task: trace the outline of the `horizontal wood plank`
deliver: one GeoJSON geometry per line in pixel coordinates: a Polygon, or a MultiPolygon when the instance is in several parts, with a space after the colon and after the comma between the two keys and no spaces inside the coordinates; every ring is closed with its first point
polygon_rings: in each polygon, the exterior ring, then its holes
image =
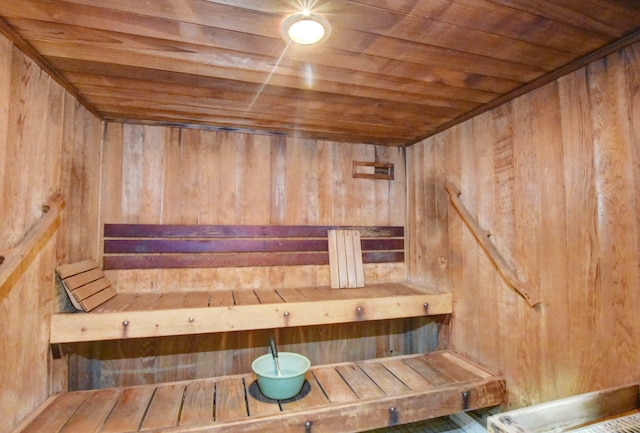
{"type": "MultiPolygon", "coordinates": [[[[328,251],[328,241],[321,239],[275,239],[259,240],[249,239],[199,240],[192,240],[174,239],[170,240],[128,239],[106,239],[104,243],[104,254],[111,254],[118,253],[123,254],[174,253],[200,253],[223,252],[291,252],[328,251]]],[[[365,239],[361,241],[363,251],[382,250],[401,250],[405,247],[403,239],[365,239]]]]}
{"type": "MultiPolygon", "coordinates": [[[[301,253],[256,253],[186,254],[131,255],[111,256],[105,256],[103,260],[105,270],[126,269],[190,268],[230,267],[279,266],[329,265],[329,252],[307,253],[301,253]]],[[[402,263],[404,259],[404,252],[392,251],[388,252],[362,252],[363,263],[402,263]]]]}
{"type": "Polygon", "coordinates": [[[240,238],[281,237],[304,238],[314,237],[321,238],[327,238],[327,231],[331,229],[342,229],[359,230],[362,237],[404,237],[404,230],[403,226],[369,226],[365,227],[351,226],[318,226],[296,225],[274,225],[270,226],[258,225],[190,225],[136,224],[104,224],[104,238],[240,238]]]}

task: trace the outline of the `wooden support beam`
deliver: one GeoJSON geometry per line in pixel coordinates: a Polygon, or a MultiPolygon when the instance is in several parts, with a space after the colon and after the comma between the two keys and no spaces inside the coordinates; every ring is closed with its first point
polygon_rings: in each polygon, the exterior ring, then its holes
{"type": "Polygon", "coordinates": [[[446,183],[445,188],[454,207],[489,258],[505,281],[521,296],[525,299],[530,306],[534,307],[540,303],[538,288],[526,281],[520,280],[515,272],[499,252],[493,243],[489,239],[490,233],[482,228],[476,220],[464,205],[459,197],[461,193],[455,186],[450,183],[446,183]]]}
{"type": "Polygon", "coordinates": [[[0,301],[4,299],[18,280],[24,273],[46,244],[56,231],[60,222],[60,214],[65,204],[63,196],[59,194],[52,194],[43,206],[43,215],[27,233],[25,237],[14,247],[6,250],[0,257],[0,301]]]}

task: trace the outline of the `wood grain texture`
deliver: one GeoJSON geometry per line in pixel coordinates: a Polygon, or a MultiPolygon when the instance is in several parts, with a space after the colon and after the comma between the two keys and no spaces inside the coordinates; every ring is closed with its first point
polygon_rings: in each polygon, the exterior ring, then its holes
{"type": "MultiPolygon", "coordinates": [[[[232,225],[404,226],[405,206],[404,154],[400,150],[366,145],[187,129],[167,128],[107,123],[102,152],[100,202],[98,227],[105,223],[232,225]],[[394,162],[397,178],[393,182],[351,178],[352,160],[376,160],[394,162]]],[[[246,371],[267,340],[264,330],[242,333],[217,334],[215,339],[202,337],[160,338],[146,341],[140,345],[125,343],[85,344],[70,353],[73,389],[171,380],[176,377],[193,378],[246,371]]],[[[282,289],[329,284],[328,265],[289,267],[142,270],[106,271],[119,293],[144,292],[200,291],[211,294],[211,305],[232,305],[229,288],[251,290],[260,296],[260,291],[272,288],[282,289]]],[[[279,331],[290,347],[310,353],[316,361],[358,360],[392,352],[400,354],[433,349],[437,327],[432,321],[422,322],[409,319],[396,322],[384,321],[367,331],[362,324],[347,330],[338,325],[328,325],[315,336],[319,329],[279,331]],[[359,348],[346,345],[349,339],[357,339],[359,348]],[[323,349],[327,341],[331,350],[323,349]]],[[[364,266],[367,283],[405,279],[404,263],[372,263],[364,266]]],[[[141,297],[137,308],[151,309],[141,297]]]]}
{"type": "MultiPolygon", "coordinates": [[[[0,250],[4,253],[17,245],[42,216],[42,206],[53,192],[70,197],[61,179],[69,174],[62,167],[62,155],[65,138],[80,134],[85,127],[95,127],[101,124],[81,107],[73,115],[67,105],[70,101],[62,88],[8,41],[0,36],[0,74],[3,78],[0,84],[0,192],[3,210],[0,215],[0,250]],[[68,120],[72,116],[77,123],[68,120]]],[[[65,361],[51,359],[48,342],[49,327],[46,323],[57,304],[57,294],[53,280],[56,257],[64,251],[60,234],[66,228],[70,202],[66,201],[66,207],[59,217],[59,229],[51,233],[50,239],[38,247],[38,253],[22,271],[9,294],[0,301],[0,309],[3,319],[0,328],[3,362],[0,368],[0,416],[3,420],[0,432],[12,431],[15,426],[51,394],[66,388],[67,367],[65,361]]]]}
{"type": "MultiPolygon", "coordinates": [[[[406,212],[403,203],[405,197],[404,176],[390,182],[351,178],[351,161],[357,157],[364,160],[376,158],[377,146],[301,140],[186,129],[177,131],[166,128],[129,125],[107,124],[103,154],[100,223],[178,224],[185,221],[201,225],[233,225],[243,221],[257,225],[334,225],[403,226],[406,212]],[[371,188],[378,182],[386,183],[385,189],[371,188]]],[[[186,274],[170,270],[133,270],[111,271],[107,273],[120,293],[131,291],[174,291],[179,287],[208,290],[224,287],[245,287],[254,289],[266,282],[275,287],[296,287],[321,284],[329,278],[328,266],[322,265],[286,270],[277,266],[262,270],[250,269],[203,270],[186,274]]],[[[365,266],[365,280],[373,282],[405,278],[402,264],[395,266],[379,265],[365,266]]],[[[386,152],[381,154],[397,167],[404,166],[402,152],[386,152]]]]}
{"type": "MultiPolygon", "coordinates": [[[[418,199],[436,178],[436,188],[443,190],[447,181],[460,186],[469,208],[511,265],[540,288],[541,305],[531,310],[506,288],[494,267],[483,255],[449,208],[448,231],[448,283],[453,289],[455,314],[451,327],[451,347],[504,372],[509,383],[507,407],[517,407],[625,383],[638,372],[634,361],[640,352],[635,340],[636,319],[628,310],[638,302],[639,261],[638,236],[638,123],[636,115],[639,97],[637,68],[639,48],[636,44],[412,147],[408,153],[418,161],[425,161],[421,156],[434,151],[446,162],[446,176],[444,180],[429,163],[409,165],[416,175],[409,180],[409,196],[420,212],[429,207],[418,199]]],[[[432,211],[409,219],[409,251],[427,251],[413,233],[426,233],[436,221],[432,211]]],[[[436,268],[410,262],[410,275],[418,279],[435,279],[436,268]]]]}
{"type": "MultiPolygon", "coordinates": [[[[128,431],[171,431],[177,433],[197,432],[296,431],[311,425],[316,432],[357,432],[392,425],[437,417],[462,410],[492,406],[500,402],[504,393],[504,381],[500,376],[481,370],[472,363],[451,353],[435,353],[392,358],[392,363],[407,366],[418,363],[428,365],[435,356],[434,365],[426,374],[444,378],[441,382],[430,387],[422,387],[420,380],[404,383],[407,377],[398,377],[389,373],[370,376],[364,371],[386,371],[384,364],[390,358],[372,359],[357,363],[345,363],[312,366],[300,393],[291,399],[278,401],[268,399],[261,392],[253,373],[168,384],[60,394],[18,433],[42,433],[54,430],[66,421],[64,432],[68,426],[81,427],[88,433],[97,432],[104,420],[110,431],[119,422],[111,422],[111,415],[119,421],[126,411],[139,417],[141,404],[146,400],[148,405],[139,425],[128,431]],[[133,394],[153,396],[150,400],[143,398],[126,401],[120,396],[133,394]],[[52,417],[52,430],[43,422],[47,417],[52,417]],[[87,416],[91,408],[96,411],[95,416],[87,416]],[[193,417],[194,410],[200,414],[196,421],[193,417]],[[383,378],[380,384],[375,381],[379,378],[383,378]],[[116,409],[110,411],[115,401],[116,409]],[[448,374],[454,369],[455,375],[448,374]]],[[[416,376],[428,381],[422,374],[412,370],[416,376]]]]}
{"type": "MultiPolygon", "coordinates": [[[[548,0],[512,1],[461,0],[452,5],[442,1],[418,0],[412,2],[369,1],[321,2],[314,5],[314,11],[331,21],[331,37],[322,44],[307,47],[285,42],[280,35],[281,22],[298,11],[295,6],[277,1],[209,1],[183,0],[182,7],[140,5],[119,0],[107,6],[96,0],[71,0],[53,3],[42,0],[5,0],[0,6],[0,30],[93,111],[109,121],[174,126],[200,125],[205,128],[283,135],[293,139],[326,140],[394,146],[409,145],[508,101],[600,57],[640,39],[640,12],[634,3],[593,0],[579,8],[572,4],[554,4],[548,0]]],[[[229,161],[221,161],[222,172],[229,161]]]]}

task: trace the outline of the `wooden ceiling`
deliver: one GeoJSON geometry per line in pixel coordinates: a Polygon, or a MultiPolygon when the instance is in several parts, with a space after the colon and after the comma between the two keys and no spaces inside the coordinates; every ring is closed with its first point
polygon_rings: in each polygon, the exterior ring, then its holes
{"type": "Polygon", "coordinates": [[[184,126],[188,125],[331,140],[399,146],[407,146],[572,70],[612,50],[640,40],[640,0],[174,0],[0,0],[0,30],[95,113],[105,120],[184,126]],[[280,36],[280,24],[306,1],[332,24],[331,38],[317,46],[288,45],[280,36]]]}

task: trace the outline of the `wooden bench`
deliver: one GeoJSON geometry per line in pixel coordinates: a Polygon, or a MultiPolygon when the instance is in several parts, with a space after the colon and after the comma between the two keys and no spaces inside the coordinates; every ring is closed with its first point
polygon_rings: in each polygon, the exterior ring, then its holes
{"type": "Polygon", "coordinates": [[[445,351],[419,355],[413,355],[312,367],[300,394],[289,400],[277,401],[268,399],[261,394],[254,375],[248,374],[173,383],[66,393],[53,396],[18,429],[15,433],[110,432],[214,433],[267,432],[279,431],[313,433],[359,432],[375,428],[397,425],[500,404],[504,393],[504,381],[451,352],[445,351]]]}
{"type": "MultiPolygon", "coordinates": [[[[448,314],[452,312],[452,293],[429,290],[406,281],[375,282],[360,288],[330,289],[328,272],[326,286],[238,289],[232,287],[208,291],[148,292],[119,293],[98,306],[92,305],[90,314],[61,312],[52,316],[50,340],[52,344],[86,341],[179,335],[328,324],[448,314]]],[[[365,267],[395,263],[403,271],[404,257],[404,229],[400,227],[273,226],[219,226],[107,224],[104,229],[104,270],[195,268],[325,266],[329,265],[328,231],[335,229],[357,230],[361,238],[362,261],[365,267]]]]}
{"type": "MultiPolygon", "coordinates": [[[[86,284],[92,284],[91,294],[77,292],[77,303],[91,312],[53,314],[51,322],[51,343],[56,343],[178,335],[342,323],[448,314],[452,313],[452,294],[434,291],[391,276],[404,276],[404,231],[402,227],[266,226],[179,226],[127,224],[105,226],[103,267],[120,278],[127,273],[158,269],[231,269],[251,266],[250,274],[269,275],[255,269],[303,266],[319,267],[317,273],[327,278],[325,284],[302,287],[261,287],[217,287],[213,290],[187,290],[151,293],[124,291],[113,296],[111,284],[96,263],[88,267],[93,276],[78,287],[68,284],[71,297],[86,284]],[[357,270],[343,281],[326,270],[332,260],[351,260],[330,255],[329,230],[357,230],[361,241],[345,248],[362,255],[362,263],[356,263],[357,270]],[[331,289],[332,284],[339,287],[360,286],[360,271],[366,279],[364,287],[331,289]],[[89,299],[94,293],[99,294],[96,303],[89,299]]],[[[428,419],[463,411],[501,404],[505,391],[504,380],[451,352],[445,351],[312,367],[302,392],[290,401],[272,401],[261,394],[253,373],[182,382],[65,393],[51,397],[17,432],[124,432],[145,431],[169,433],[204,432],[354,432],[428,419]]],[[[58,273],[63,280],[74,277],[82,266],[70,265],[58,273]]]]}

